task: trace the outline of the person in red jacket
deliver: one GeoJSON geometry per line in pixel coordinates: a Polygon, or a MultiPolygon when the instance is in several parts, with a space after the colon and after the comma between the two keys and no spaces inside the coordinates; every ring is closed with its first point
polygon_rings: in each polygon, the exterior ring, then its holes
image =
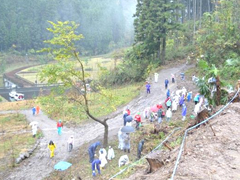
{"type": "Polygon", "coordinates": [[[63,124],[60,119],[58,123],[57,122],[58,135],[61,135],[63,126],[63,124]]]}
{"type": "Polygon", "coordinates": [[[134,118],[136,122],[136,129],[138,130],[140,126],[141,122],[141,117],[140,113],[137,113],[137,116],[136,114],[134,118]]]}

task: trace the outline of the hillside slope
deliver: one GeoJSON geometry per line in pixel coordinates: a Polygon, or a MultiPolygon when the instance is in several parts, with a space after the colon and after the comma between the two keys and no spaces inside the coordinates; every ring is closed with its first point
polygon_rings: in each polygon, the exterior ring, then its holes
{"type": "MultiPolygon", "coordinates": [[[[219,116],[211,120],[209,124],[211,124],[213,131],[211,129],[209,125],[203,125],[199,128],[192,131],[188,136],[186,140],[185,148],[180,160],[176,174],[174,178],[176,180],[203,180],[207,179],[212,180],[236,180],[240,179],[240,133],[239,129],[240,121],[240,103],[233,103],[228,106],[219,116]],[[213,130],[214,131],[216,136],[214,136],[213,130]]],[[[126,179],[131,180],[131,179],[138,180],[165,180],[170,179],[173,171],[177,156],[179,151],[179,147],[171,152],[169,152],[170,156],[169,163],[164,166],[154,173],[146,174],[146,171],[144,169],[140,170],[137,173],[126,179]]],[[[163,155],[160,151],[159,156],[163,155]]]]}

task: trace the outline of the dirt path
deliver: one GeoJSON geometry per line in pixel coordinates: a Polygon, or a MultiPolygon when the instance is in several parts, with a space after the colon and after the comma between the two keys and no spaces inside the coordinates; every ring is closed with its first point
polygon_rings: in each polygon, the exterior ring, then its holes
{"type": "MultiPolygon", "coordinates": [[[[75,150],[83,144],[103,136],[104,127],[97,123],[89,123],[79,128],[63,128],[63,133],[60,137],[57,133],[56,125],[56,121],[51,120],[45,114],[41,113],[37,116],[32,116],[31,110],[24,110],[19,112],[27,116],[28,122],[34,121],[38,121],[40,129],[43,131],[44,136],[41,140],[39,146],[33,155],[29,158],[21,163],[19,167],[15,168],[12,173],[3,179],[8,180],[40,180],[47,176],[54,170],[53,168],[56,163],[62,160],[66,160],[71,154],[67,150],[67,140],[70,135],[74,135],[75,139],[75,150]],[[47,145],[50,140],[52,140],[56,143],[57,147],[55,153],[55,157],[52,159],[49,158],[49,153],[47,147],[47,145]]],[[[171,72],[179,76],[180,72],[184,71],[184,69],[188,67],[185,65],[181,65],[181,66],[164,69],[159,72],[159,79],[158,83],[154,83],[154,78],[152,77],[150,81],[151,83],[151,94],[147,95],[145,91],[141,93],[139,97],[135,99],[128,104],[132,114],[143,111],[145,107],[155,105],[165,100],[166,95],[166,91],[164,86],[164,82],[165,78],[168,78],[170,82],[171,72]]],[[[119,109],[116,113],[115,111],[116,116],[108,121],[109,127],[110,136],[116,135],[120,127],[123,125],[122,114],[123,109],[119,109]]],[[[170,83],[169,89],[172,90],[176,88],[176,83],[174,84],[170,83]]]]}

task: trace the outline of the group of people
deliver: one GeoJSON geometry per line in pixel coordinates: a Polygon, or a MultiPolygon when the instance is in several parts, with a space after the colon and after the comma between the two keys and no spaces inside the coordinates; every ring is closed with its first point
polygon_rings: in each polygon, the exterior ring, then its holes
{"type": "Polygon", "coordinates": [[[91,163],[92,173],[93,176],[96,176],[96,169],[98,172],[98,174],[101,174],[101,169],[105,168],[106,164],[114,158],[115,158],[115,154],[113,149],[110,145],[108,151],[108,153],[105,148],[100,148],[99,153],[99,158],[97,158],[97,154],[96,156],[95,152],[97,148],[97,147],[101,146],[101,144],[98,140],[97,142],[90,145],[88,149],[89,157],[89,162],[91,163]]]}

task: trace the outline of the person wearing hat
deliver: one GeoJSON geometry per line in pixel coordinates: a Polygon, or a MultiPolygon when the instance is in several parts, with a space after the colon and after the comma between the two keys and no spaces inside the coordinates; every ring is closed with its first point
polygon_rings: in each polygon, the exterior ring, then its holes
{"type": "Polygon", "coordinates": [[[60,119],[57,124],[58,134],[59,135],[61,135],[63,126],[63,124],[60,119]]]}

